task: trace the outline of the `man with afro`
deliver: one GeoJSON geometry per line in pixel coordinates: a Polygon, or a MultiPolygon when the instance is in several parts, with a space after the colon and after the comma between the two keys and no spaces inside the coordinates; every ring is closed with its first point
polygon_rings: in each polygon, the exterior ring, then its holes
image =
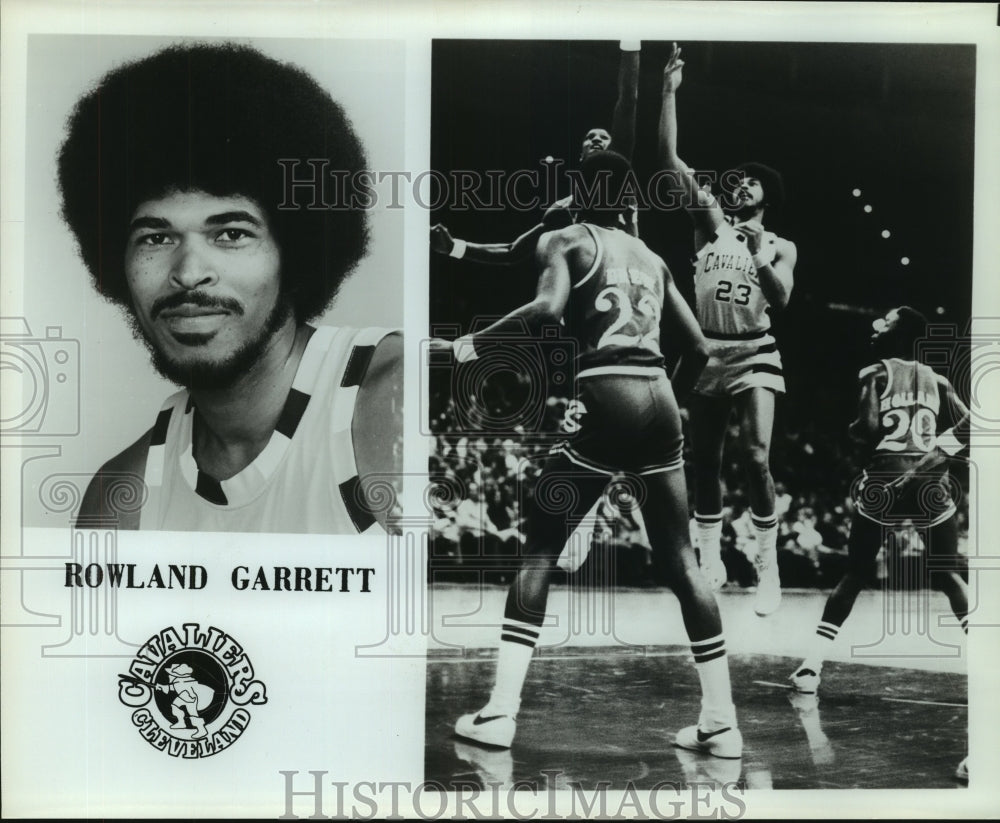
{"type": "Polygon", "coordinates": [[[341,106],[305,71],[239,44],[176,45],[112,70],[80,100],[70,118],[57,163],[63,217],[72,230],[97,291],[123,308],[137,337],[146,343],[157,371],[184,389],[168,399],[150,430],[99,470],[86,491],[80,515],[115,518],[118,528],[217,531],[353,533],[386,527],[393,503],[386,484],[399,475],[402,341],[392,330],[318,327],[309,323],[325,311],[369,244],[366,207],[372,203],[364,150],[341,106]],[[336,198],[309,197],[289,186],[289,172],[302,164],[337,178],[336,198]],[[123,482],[134,492],[135,505],[120,506],[123,482]]]}

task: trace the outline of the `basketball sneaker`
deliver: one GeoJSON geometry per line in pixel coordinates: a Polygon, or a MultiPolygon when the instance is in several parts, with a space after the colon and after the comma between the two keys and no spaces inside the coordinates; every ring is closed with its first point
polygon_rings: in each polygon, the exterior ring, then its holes
{"type": "Polygon", "coordinates": [[[494,712],[489,705],[478,712],[464,715],[459,718],[455,725],[455,733],[459,736],[478,743],[503,748],[510,748],[516,729],[516,721],[510,715],[494,712]]]}
{"type": "Polygon", "coordinates": [[[966,783],[969,781],[968,762],[967,764],[968,758],[966,757],[961,762],[957,768],[955,774],[956,779],[966,783]]]}
{"type": "Polygon", "coordinates": [[[737,759],[742,757],[743,739],[738,727],[727,726],[717,730],[705,732],[697,724],[681,729],[675,736],[674,745],[680,748],[727,759],[737,759]]]}
{"type": "Polygon", "coordinates": [[[820,682],[820,677],[819,673],[811,669],[805,667],[801,667],[788,677],[793,691],[805,695],[811,695],[816,693],[820,682]]]}
{"type": "Polygon", "coordinates": [[[773,550],[766,552],[759,552],[754,561],[758,578],[754,608],[757,615],[763,617],[771,614],[779,607],[782,595],[777,562],[777,552],[773,550]]]}
{"type": "Polygon", "coordinates": [[[700,555],[700,563],[703,575],[713,591],[719,591],[728,581],[728,574],[725,566],[718,551],[699,549],[700,555]]]}

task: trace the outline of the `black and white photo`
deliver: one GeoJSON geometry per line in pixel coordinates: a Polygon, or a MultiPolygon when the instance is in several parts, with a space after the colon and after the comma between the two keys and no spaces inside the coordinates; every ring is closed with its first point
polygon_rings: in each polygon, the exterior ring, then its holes
{"type": "Polygon", "coordinates": [[[976,48],[960,44],[754,42],[434,41],[432,166],[461,187],[433,217],[430,242],[430,480],[440,488],[428,578],[432,599],[448,615],[474,611],[428,651],[426,777],[473,776],[478,780],[647,789],[708,779],[752,789],[955,787],[968,782],[965,635],[969,621],[969,531],[977,489],[968,469],[968,338],[971,313],[976,48]],[[616,144],[623,94],[634,122],[627,142],[616,144]]]}

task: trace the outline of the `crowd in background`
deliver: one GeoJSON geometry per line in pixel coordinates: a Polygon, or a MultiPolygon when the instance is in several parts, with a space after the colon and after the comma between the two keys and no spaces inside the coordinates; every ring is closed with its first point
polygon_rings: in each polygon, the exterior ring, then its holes
{"type": "MultiPolygon", "coordinates": [[[[523,513],[534,492],[542,458],[555,440],[570,401],[558,396],[536,399],[531,432],[520,426],[491,426],[489,421],[518,421],[518,409],[509,409],[511,402],[524,404],[525,396],[514,386],[492,388],[489,409],[474,397],[456,399],[449,391],[431,389],[431,429],[436,441],[430,463],[435,523],[432,539],[431,579],[435,581],[507,583],[517,570],[524,538],[523,513]],[[470,414],[478,423],[470,427],[470,414]]],[[[843,432],[821,431],[814,424],[786,421],[774,431],[771,453],[772,472],[776,483],[776,511],[779,521],[779,568],[783,587],[833,587],[844,573],[853,507],[850,487],[863,466],[862,455],[843,432]]],[[[560,564],[575,574],[621,586],[645,586],[661,584],[639,511],[628,494],[616,494],[614,485],[570,539],[560,564]]],[[[728,435],[723,469],[724,517],[722,556],[727,568],[730,587],[754,586],[756,544],[738,450],[738,431],[734,423],[728,435]]],[[[905,523],[891,537],[894,551],[881,553],[871,583],[920,578],[925,547],[917,529],[905,523]]],[[[689,440],[686,432],[686,467],[689,491],[694,487],[689,440]]],[[[964,550],[968,506],[959,505],[959,526],[964,550]]],[[[694,502],[692,497],[692,543],[697,544],[693,520],[694,502]]]]}

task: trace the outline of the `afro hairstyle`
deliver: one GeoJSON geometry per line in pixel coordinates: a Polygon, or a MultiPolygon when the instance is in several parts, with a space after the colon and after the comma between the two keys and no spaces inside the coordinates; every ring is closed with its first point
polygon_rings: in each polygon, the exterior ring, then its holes
{"type": "Polygon", "coordinates": [[[633,193],[628,184],[633,174],[632,168],[627,158],[617,152],[610,150],[594,151],[582,160],[574,184],[574,202],[585,213],[619,213],[628,205],[628,197],[633,193]]]}
{"type": "Polygon", "coordinates": [[[57,162],[63,217],[77,239],[79,252],[100,294],[129,309],[132,305],[123,267],[129,222],[139,204],[175,191],[202,191],[215,196],[241,195],[253,200],[264,212],[280,249],[282,286],[299,323],[320,316],[366,251],[369,236],[366,206],[371,202],[364,150],[341,106],[304,70],[269,57],[248,46],[226,43],[174,45],[145,58],[113,68],[79,101],[70,116],[57,162]],[[336,202],[329,208],[327,192],[318,204],[300,187],[287,204],[291,180],[310,179],[314,173],[338,175],[336,202]]]}
{"type": "Polygon", "coordinates": [[[751,177],[760,181],[764,194],[764,205],[773,208],[778,208],[784,203],[785,197],[784,182],[781,174],[773,168],[762,163],[754,162],[749,162],[738,165],[735,169],[744,177],[751,177]]]}

